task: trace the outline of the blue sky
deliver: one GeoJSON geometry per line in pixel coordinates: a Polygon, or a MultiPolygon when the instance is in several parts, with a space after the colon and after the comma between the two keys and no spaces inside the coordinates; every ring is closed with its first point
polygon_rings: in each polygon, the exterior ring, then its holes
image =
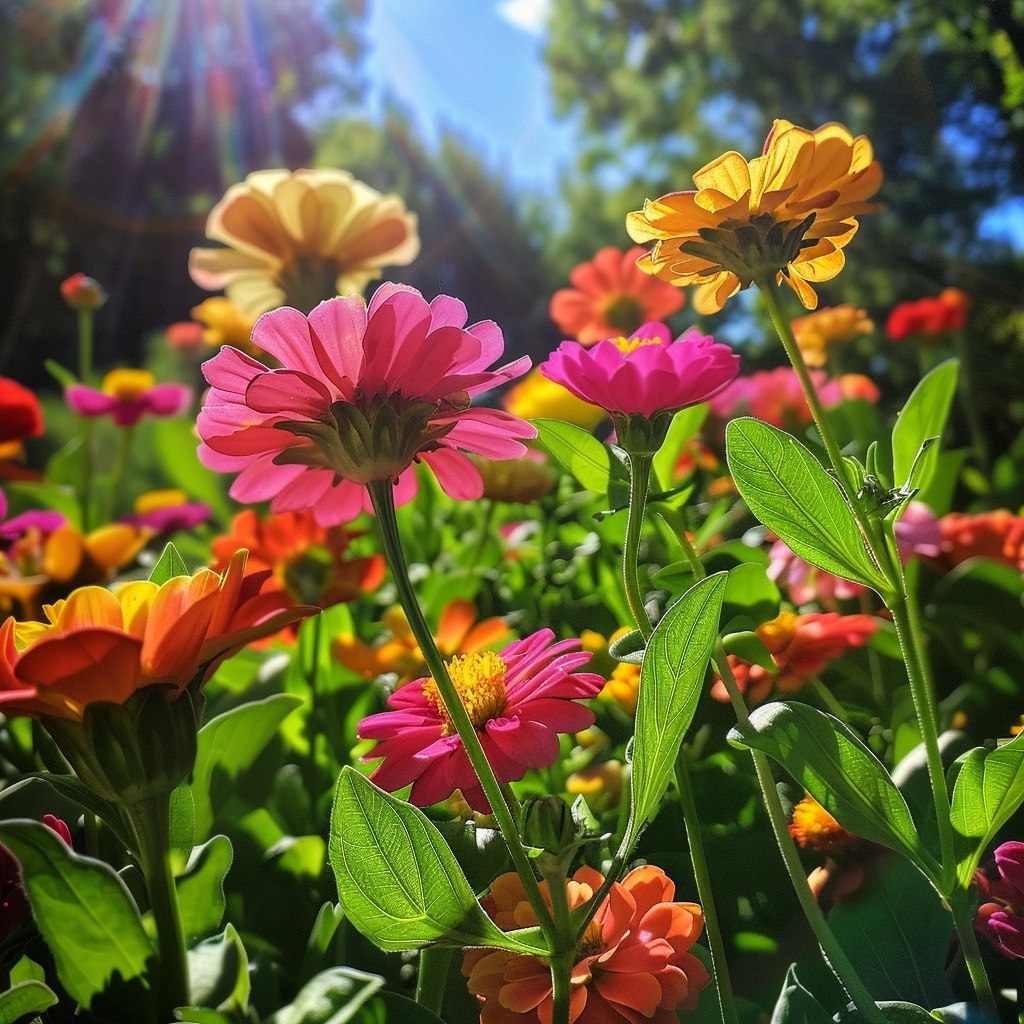
{"type": "Polygon", "coordinates": [[[440,124],[455,130],[483,157],[490,168],[500,170],[513,185],[552,191],[557,181],[559,167],[567,165],[571,154],[572,130],[566,123],[555,123],[548,95],[547,75],[542,57],[544,22],[549,0],[371,0],[367,31],[368,51],[366,69],[371,89],[371,104],[378,104],[386,92],[410,110],[424,135],[434,141],[440,124]]]}

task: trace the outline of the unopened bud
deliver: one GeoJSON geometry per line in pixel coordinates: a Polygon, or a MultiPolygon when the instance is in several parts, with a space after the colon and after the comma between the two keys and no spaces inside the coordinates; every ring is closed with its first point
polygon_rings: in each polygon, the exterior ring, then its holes
{"type": "Polygon", "coordinates": [[[107,294],[103,288],[96,280],[81,273],[75,273],[61,283],[60,288],[61,293],[66,302],[74,309],[81,311],[97,310],[107,301],[107,294]]]}

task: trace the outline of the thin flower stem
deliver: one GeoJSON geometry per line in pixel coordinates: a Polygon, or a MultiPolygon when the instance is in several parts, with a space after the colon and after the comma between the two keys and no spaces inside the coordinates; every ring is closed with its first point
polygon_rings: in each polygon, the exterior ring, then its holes
{"type": "Polygon", "coordinates": [[[440,1017],[447,980],[454,949],[446,946],[428,946],[420,952],[415,998],[416,1002],[440,1017]]]}
{"type": "Polygon", "coordinates": [[[982,1010],[996,1021],[999,1017],[994,994],[982,960],[981,954],[973,924],[974,915],[968,901],[966,891],[962,889],[950,903],[953,914],[955,927],[960,941],[961,951],[982,1010]]]}
{"type": "Polygon", "coordinates": [[[713,887],[700,828],[700,821],[696,805],[690,776],[688,751],[683,747],[677,756],[675,766],[675,776],[698,895],[704,914],[705,929],[711,956],[713,972],[723,1024],[738,1024],[739,1018],[733,994],[725,946],[715,907],[713,887]]]}
{"type": "Polygon", "coordinates": [[[556,933],[550,911],[542,896],[533,868],[521,840],[512,808],[488,761],[474,726],[451,679],[423,613],[411,583],[400,539],[394,505],[393,485],[387,480],[373,480],[367,486],[377,520],[382,546],[410,627],[441,696],[446,711],[454,724],[486,796],[525,890],[527,897],[550,947],[555,952],[556,933]]]}
{"type": "Polygon", "coordinates": [[[80,417],[82,441],[81,448],[81,461],[82,473],[79,497],[79,504],[83,534],[89,532],[92,526],[92,487],[94,474],[93,443],[93,436],[95,421],[88,417],[80,417]]]}
{"type": "Polygon", "coordinates": [[[112,522],[116,513],[118,492],[128,464],[128,460],[135,431],[134,425],[121,428],[121,439],[112,469],[109,481],[107,500],[107,512],[104,522],[112,522]]]}
{"type": "Polygon", "coordinates": [[[84,383],[91,384],[93,379],[93,327],[94,309],[79,309],[78,314],[79,355],[78,366],[79,379],[84,383]]]}
{"type": "Polygon", "coordinates": [[[629,453],[630,477],[629,500],[623,554],[623,580],[628,604],[633,618],[645,641],[651,637],[652,627],[643,600],[643,595],[639,582],[638,564],[639,548],[652,468],[652,456],[629,453]]]}
{"type": "MultiPolygon", "coordinates": [[[[883,1024],[885,1018],[832,932],[809,886],[794,842],[788,831],[788,821],[780,799],[767,755],[758,750],[750,749],[763,799],[778,846],[802,909],[829,966],[857,1008],[870,1024],[883,1024]]],[[[744,700],[730,668],[724,648],[720,640],[716,646],[715,663],[730,698],[741,733],[750,730],[750,720],[744,700]]]]}
{"type": "Polygon", "coordinates": [[[571,975],[574,964],[575,949],[556,957],[551,957],[550,966],[552,981],[552,1024],[569,1024],[571,980],[571,975]]]}
{"type": "Polygon", "coordinates": [[[183,929],[175,884],[170,862],[169,836],[170,804],[169,795],[161,795],[125,806],[137,844],[139,866],[145,882],[155,925],[160,954],[158,996],[158,1014],[161,1020],[175,1020],[175,1009],[190,1004],[189,972],[183,929]]]}

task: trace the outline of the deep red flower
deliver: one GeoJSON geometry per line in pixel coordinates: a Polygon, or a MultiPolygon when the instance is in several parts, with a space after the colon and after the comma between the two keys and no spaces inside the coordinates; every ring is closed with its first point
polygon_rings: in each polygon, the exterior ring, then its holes
{"type": "Polygon", "coordinates": [[[5,377],[0,377],[0,445],[23,440],[43,433],[43,421],[39,401],[35,394],[15,380],[5,377]]]}
{"type": "MultiPolygon", "coordinates": [[[[619,883],[615,883],[578,944],[570,984],[570,1024],[677,1024],[676,1010],[695,1008],[700,990],[710,979],[701,961],[689,951],[701,933],[704,918],[697,904],[672,902],[676,887],[660,868],[650,865],[634,869],[619,883]]],[[[470,991],[481,1002],[480,1024],[550,1024],[552,1016],[551,976],[546,962],[536,957],[483,948],[467,950],[462,967],[470,991]]],[[[496,878],[481,905],[504,931],[538,924],[517,873],[507,873],[496,878]]],[[[582,905],[597,891],[605,879],[591,867],[581,867],[566,884],[569,909],[582,905]]],[[[547,882],[539,883],[545,900],[550,903],[547,882]]]]}
{"type": "Polygon", "coordinates": [[[898,341],[910,336],[923,336],[921,340],[928,340],[938,335],[966,326],[967,312],[971,304],[971,297],[959,288],[946,288],[936,297],[927,297],[917,300],[900,303],[891,311],[886,324],[886,332],[891,340],[898,341]]]}

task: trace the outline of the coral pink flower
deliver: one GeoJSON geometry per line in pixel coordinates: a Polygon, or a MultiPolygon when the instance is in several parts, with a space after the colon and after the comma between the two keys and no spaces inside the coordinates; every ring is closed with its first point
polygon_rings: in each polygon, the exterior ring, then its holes
{"type": "Polygon", "coordinates": [[[843,579],[814,566],[798,556],[781,540],[775,540],[769,552],[770,564],[767,571],[768,578],[785,587],[793,604],[799,606],[815,601],[828,607],[834,607],[836,601],[854,598],[867,590],[863,585],[843,579]]]}
{"type": "MultiPolygon", "coordinates": [[[[689,951],[704,927],[701,908],[693,903],[672,902],[676,887],[660,868],[650,865],[634,869],[612,888],[577,945],[570,985],[569,1024],[677,1024],[676,1010],[696,1007],[699,991],[710,980],[702,962],[689,951]]],[[[552,1020],[551,976],[547,964],[540,958],[484,948],[467,950],[461,970],[481,1005],[480,1024],[538,1024],[552,1020]]],[[[538,924],[518,875],[509,872],[496,878],[481,905],[504,931],[538,924]]],[[[566,884],[568,908],[573,909],[589,900],[605,880],[591,867],[581,867],[566,884]]],[[[546,902],[550,902],[547,882],[539,883],[546,902]]]]}
{"type": "Polygon", "coordinates": [[[155,379],[149,371],[138,369],[115,369],[106,374],[100,391],[79,383],[65,389],[65,399],[74,411],[85,418],[109,415],[118,426],[126,427],[133,426],[146,414],[163,418],[184,412],[191,400],[192,392],[188,386],[176,383],[156,384],[155,379]]]}
{"type": "Polygon", "coordinates": [[[252,342],[281,363],[275,370],[229,346],[202,367],[211,387],[198,418],[201,460],[214,471],[241,472],[229,492],[241,502],[271,501],[272,512],[311,510],[324,527],[353,519],[370,506],[365,484],[375,480],[396,480],[396,504],[410,499],[415,491],[414,461],[426,462],[450,496],[469,500],[482,495],[481,475],[461,449],[492,458],[515,458],[527,452],[521,439],[537,436],[534,427],[502,410],[472,407],[470,397],[523,374],[530,362],[525,357],[492,372],[485,369],[504,350],[501,330],[490,320],[465,328],[466,308],[458,299],[441,295],[428,304],[418,290],[387,282],[377,290],[368,307],[358,294],[326,300],[307,315],[286,306],[264,314],[254,326],[252,342]]]}
{"type": "Polygon", "coordinates": [[[662,323],[647,323],[628,338],[601,340],[590,349],[571,341],[564,341],[540,368],[546,376],[565,387],[582,400],[623,416],[637,415],[652,418],[658,413],[671,412],[706,401],[727,386],[738,373],[739,359],[728,345],[720,344],[692,329],[672,343],[670,329],[662,323]]]}
{"type": "Polygon", "coordinates": [[[673,314],[683,306],[686,297],[681,290],[641,270],[636,262],[645,252],[642,246],[634,246],[624,253],[614,246],[599,249],[591,261],[579,264],[568,276],[573,287],[556,291],[550,301],[549,314],[561,331],[585,345],[607,338],[631,333],[647,322],[659,321],[673,314]]]}
{"type": "MultiPolygon", "coordinates": [[[[509,644],[499,654],[489,651],[461,655],[448,662],[449,674],[476,729],[485,753],[500,783],[520,781],[528,769],[551,766],[559,757],[558,732],[578,732],[594,722],[594,714],[575,700],[596,696],[605,680],[596,674],[575,671],[590,660],[590,654],[579,650],[579,640],[554,641],[554,634],[546,629],[509,644]]],[[[383,758],[370,779],[391,792],[413,783],[409,799],[417,805],[427,806],[448,798],[458,787],[473,810],[488,814],[490,807],[432,677],[416,679],[393,693],[387,702],[393,710],[370,716],[359,723],[359,737],[381,741],[366,759],[383,758]]]]}
{"type": "Polygon", "coordinates": [[[950,569],[971,558],[986,558],[1024,571],[1024,517],[1016,515],[1005,509],[979,513],[949,513],[938,520],[941,533],[941,549],[940,560],[945,569],[950,569]]]}
{"type": "Polygon", "coordinates": [[[970,296],[959,288],[946,288],[936,297],[927,297],[914,301],[903,302],[894,307],[887,320],[886,331],[891,340],[898,341],[911,336],[919,336],[923,340],[932,340],[937,335],[964,327],[971,302],[970,296]]]}
{"type": "Polygon", "coordinates": [[[975,929],[985,935],[1007,956],[1024,960],[1024,842],[1006,842],[995,850],[995,863],[998,877],[993,879],[980,871],[975,872],[974,880],[979,892],[980,903],[974,923],[975,929]]]}

